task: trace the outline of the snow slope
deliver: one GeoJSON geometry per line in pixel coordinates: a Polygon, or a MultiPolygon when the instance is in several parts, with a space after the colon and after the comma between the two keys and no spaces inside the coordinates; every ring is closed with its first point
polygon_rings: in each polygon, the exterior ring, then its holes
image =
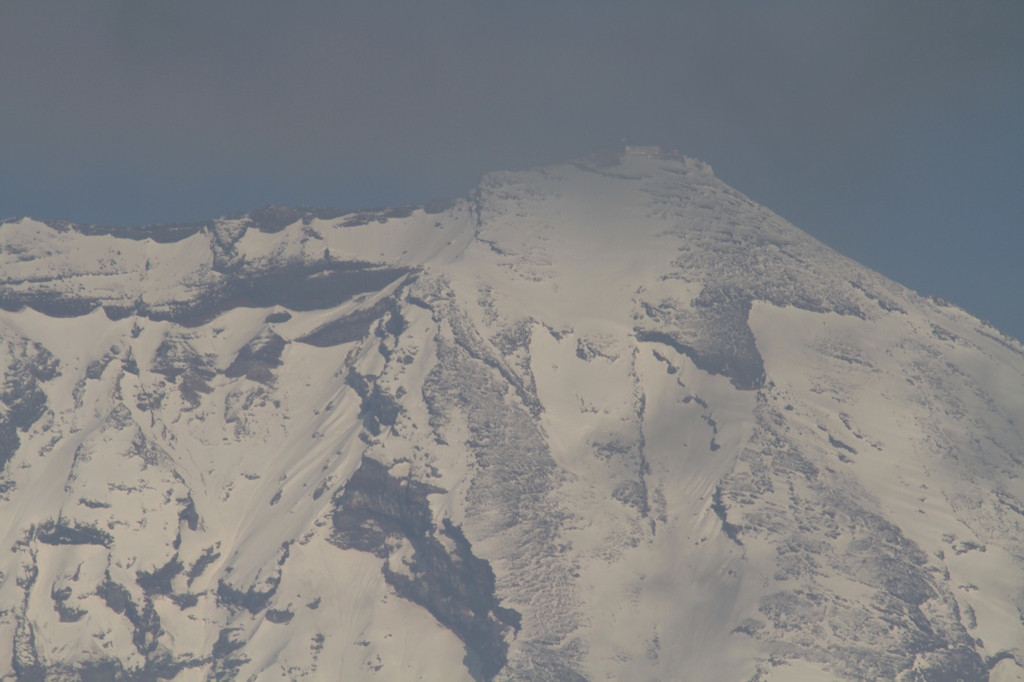
{"type": "Polygon", "coordinates": [[[118,230],[19,219],[0,225],[0,467],[0,664],[8,679],[683,680],[1024,680],[1024,347],[955,307],[919,296],[841,256],[718,181],[706,165],[684,157],[627,155],[487,177],[473,194],[437,214],[403,208],[343,215],[315,209],[270,209],[195,225],[118,230]]]}

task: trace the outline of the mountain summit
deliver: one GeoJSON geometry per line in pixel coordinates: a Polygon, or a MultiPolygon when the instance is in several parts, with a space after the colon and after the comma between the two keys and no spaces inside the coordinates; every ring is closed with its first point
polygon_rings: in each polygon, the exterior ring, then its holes
{"type": "Polygon", "coordinates": [[[0,224],[0,534],[0,669],[16,680],[710,680],[1014,680],[1024,675],[1024,347],[954,306],[921,297],[833,251],[725,185],[703,163],[653,150],[487,177],[468,199],[422,209],[385,209],[346,214],[318,209],[267,209],[193,225],[113,229],[20,219],[0,224]]]}

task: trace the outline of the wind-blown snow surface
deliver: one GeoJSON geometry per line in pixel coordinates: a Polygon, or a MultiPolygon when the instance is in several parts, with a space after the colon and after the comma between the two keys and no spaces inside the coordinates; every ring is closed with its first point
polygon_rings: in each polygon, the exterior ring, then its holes
{"type": "Polygon", "coordinates": [[[9,679],[680,680],[1013,680],[1024,671],[1024,347],[958,309],[917,295],[835,253],[718,181],[706,165],[679,157],[627,157],[488,176],[473,196],[437,213],[405,209],[345,216],[300,208],[137,232],[18,220],[0,225],[0,371],[5,376],[0,402],[0,662],[9,679]]]}

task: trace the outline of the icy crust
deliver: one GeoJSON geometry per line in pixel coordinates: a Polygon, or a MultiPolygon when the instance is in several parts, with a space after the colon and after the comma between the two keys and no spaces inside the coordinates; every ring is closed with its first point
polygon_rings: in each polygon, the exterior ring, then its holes
{"type": "Polygon", "coordinates": [[[1021,379],[1020,370],[1008,362],[1009,376],[983,386],[962,368],[974,364],[964,339],[935,329],[937,322],[910,311],[910,324],[898,325],[891,319],[872,324],[851,320],[825,327],[802,312],[757,310],[758,339],[774,351],[769,359],[769,375],[777,377],[763,394],[758,420],[761,432],[724,483],[729,517],[752,542],[777,544],[774,580],[782,590],[762,602],[760,619],[776,626],[763,632],[803,658],[817,658],[860,678],[890,677],[911,669],[928,679],[986,679],[990,670],[1019,645],[1006,635],[1018,638],[1024,593],[1009,577],[1024,565],[1023,518],[1018,512],[1021,439],[1012,413],[1021,403],[1004,390],[1021,379]],[[1004,614],[982,628],[976,609],[982,576],[1007,600],[1004,614]],[[968,580],[959,567],[975,561],[988,567],[968,580]],[[776,538],[781,527],[788,536],[781,547],[776,538]],[[779,622],[785,622],[785,635],[778,637],[779,622]],[[785,481],[787,490],[780,496],[779,478],[785,481]],[[815,635],[823,628],[831,634],[827,639],[815,635]]]}
{"type": "Polygon", "coordinates": [[[20,221],[0,225],[4,310],[0,314],[0,530],[0,660],[7,679],[224,680],[236,679],[653,680],[1007,680],[1024,675],[1024,348],[956,308],[924,299],[841,257],[716,180],[706,165],[679,156],[624,156],[488,177],[468,200],[422,210],[390,209],[342,215],[318,209],[269,209],[201,224],[134,233],[20,221]]]}
{"type": "MultiPolygon", "coordinates": [[[[894,301],[899,289],[882,278],[841,257],[787,223],[715,179],[706,166],[697,162],[663,163],[659,173],[631,168],[627,162],[613,180],[633,180],[633,191],[624,196],[626,207],[608,205],[620,221],[608,221],[608,216],[594,217],[606,225],[579,227],[611,242],[624,237],[668,249],[678,255],[637,291],[641,313],[635,331],[639,339],[666,344],[689,356],[699,368],[728,377],[738,389],[756,389],[764,386],[764,364],[746,322],[753,300],[818,312],[831,312],[863,318],[876,317],[879,311],[902,311],[894,301]],[[622,226],[623,235],[611,235],[601,229],[609,224],[622,226]]],[[[482,222],[502,223],[510,205],[523,203],[519,194],[510,202],[508,185],[535,185],[521,192],[527,196],[535,196],[537,184],[549,191],[557,183],[572,187],[579,179],[559,177],[558,170],[544,171],[544,184],[519,176],[493,178],[494,191],[486,181],[480,191],[482,222]]],[[[516,259],[535,268],[548,262],[542,244],[565,233],[555,213],[550,224],[514,241],[527,243],[537,258],[505,247],[503,239],[486,242],[497,253],[520,256],[516,259]]],[[[613,200],[594,191],[587,204],[611,204],[613,200]]],[[[578,164],[580,169],[609,175],[594,168],[578,164]]]]}

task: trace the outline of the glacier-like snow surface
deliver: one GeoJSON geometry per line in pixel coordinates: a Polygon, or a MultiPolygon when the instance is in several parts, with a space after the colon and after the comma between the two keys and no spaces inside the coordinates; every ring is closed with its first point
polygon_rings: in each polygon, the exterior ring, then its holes
{"type": "Polygon", "coordinates": [[[1021,680],[1024,670],[1024,347],[957,308],[921,297],[841,256],[718,181],[706,165],[680,156],[626,156],[488,176],[473,194],[439,213],[398,210],[343,215],[312,211],[225,218],[175,231],[130,233],[24,219],[0,224],[0,540],[0,671],[17,680],[876,680],[1021,680]]]}

